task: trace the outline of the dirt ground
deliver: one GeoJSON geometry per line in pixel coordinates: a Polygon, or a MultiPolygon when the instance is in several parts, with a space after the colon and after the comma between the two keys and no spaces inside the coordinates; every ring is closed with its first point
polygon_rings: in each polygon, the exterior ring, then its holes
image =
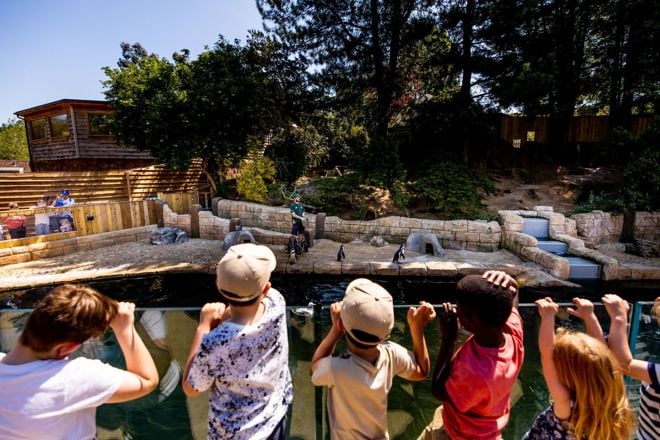
{"type": "MultiPolygon", "coordinates": [[[[513,169],[492,171],[488,173],[495,183],[496,192],[484,195],[483,202],[486,206],[487,214],[494,216],[501,210],[530,210],[535,206],[552,206],[556,212],[565,214],[569,213],[574,209],[580,198],[585,199],[591,188],[599,186],[612,186],[621,180],[621,175],[617,170],[606,168],[582,168],[568,169],[564,167],[549,166],[530,169],[513,169]]],[[[369,210],[372,216],[382,217],[389,215],[410,215],[414,217],[433,218],[442,218],[440,213],[424,212],[422,205],[412,206],[408,212],[402,212],[394,207],[387,191],[378,189],[373,192],[369,205],[369,210]]],[[[340,217],[347,219],[352,219],[352,211],[341,212],[340,217]]]]}

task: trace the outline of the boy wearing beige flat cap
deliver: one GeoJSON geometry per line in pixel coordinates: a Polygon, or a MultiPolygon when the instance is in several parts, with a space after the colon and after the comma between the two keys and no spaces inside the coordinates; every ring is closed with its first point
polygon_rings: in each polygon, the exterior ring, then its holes
{"type": "Polygon", "coordinates": [[[394,324],[393,298],[383,287],[367,279],[359,278],[348,284],[343,301],[331,305],[332,328],[315,351],[312,361],[312,381],[315,386],[328,386],[328,414],[332,439],[364,438],[375,439],[389,439],[387,427],[387,398],[395,375],[414,381],[422,380],[429,374],[430,362],[423,330],[430,320],[435,319],[435,311],[429,303],[422,302],[419,307],[411,307],[408,311],[407,318],[413,342],[413,351],[408,350],[396,343],[387,341],[394,324]],[[340,354],[333,354],[336,344],[345,333],[348,351],[340,354]]]}
{"type": "Polygon", "coordinates": [[[228,305],[221,303],[209,303],[204,305],[186,366],[183,383],[184,392],[191,398],[210,388],[210,397],[208,439],[281,440],[286,439],[287,411],[292,399],[292,386],[288,362],[288,341],[284,297],[270,285],[270,275],[276,265],[275,256],[267,246],[246,243],[231,246],[217,265],[216,286],[228,305]]]}

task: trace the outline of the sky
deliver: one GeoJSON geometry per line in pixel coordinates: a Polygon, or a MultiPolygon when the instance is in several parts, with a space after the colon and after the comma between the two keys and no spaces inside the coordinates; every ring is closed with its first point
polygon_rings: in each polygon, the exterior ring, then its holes
{"type": "Polygon", "coordinates": [[[173,52],[186,48],[190,50],[192,60],[207,46],[212,47],[221,33],[227,40],[239,39],[244,43],[249,29],[262,29],[261,18],[253,0],[0,0],[0,49],[5,58],[0,64],[0,125],[15,117],[14,112],[65,98],[104,100],[102,81],[107,78],[101,69],[105,66],[115,67],[121,55],[120,42],[139,43],[148,51],[170,59],[173,52]]]}

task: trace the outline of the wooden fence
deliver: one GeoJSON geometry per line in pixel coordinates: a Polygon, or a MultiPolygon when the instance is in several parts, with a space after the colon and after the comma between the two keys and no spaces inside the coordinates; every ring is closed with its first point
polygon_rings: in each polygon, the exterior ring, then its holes
{"type": "MultiPolygon", "coordinates": [[[[544,116],[533,118],[528,118],[521,116],[514,116],[502,115],[500,125],[500,137],[511,144],[515,139],[519,139],[523,144],[529,141],[544,143],[550,142],[551,118],[544,116]]],[[[587,143],[602,142],[607,138],[608,124],[608,116],[576,116],[571,119],[569,130],[569,142],[582,142],[587,143]]],[[[630,129],[633,134],[641,134],[650,126],[651,117],[639,115],[631,118],[630,129]]]]}
{"type": "Polygon", "coordinates": [[[46,208],[14,210],[0,214],[0,223],[3,223],[8,215],[22,215],[26,217],[26,224],[27,234],[25,238],[0,241],[0,248],[37,243],[44,241],[49,241],[57,236],[75,237],[117,231],[125,229],[162,223],[162,206],[160,202],[155,200],[145,200],[141,201],[80,204],[64,208],[46,208]],[[63,212],[69,212],[73,215],[75,231],[63,233],[53,233],[41,236],[34,235],[34,213],[46,213],[57,216],[63,212]]]}
{"type": "Polygon", "coordinates": [[[86,203],[113,202],[141,200],[169,193],[187,193],[195,195],[197,199],[201,195],[210,200],[210,186],[200,161],[195,161],[189,170],[179,171],[166,169],[160,166],[122,171],[64,172],[18,173],[0,173],[0,211],[6,211],[10,202],[17,202],[21,208],[36,206],[36,202],[46,194],[54,198],[64,188],[68,189],[77,204],[86,203]]]}

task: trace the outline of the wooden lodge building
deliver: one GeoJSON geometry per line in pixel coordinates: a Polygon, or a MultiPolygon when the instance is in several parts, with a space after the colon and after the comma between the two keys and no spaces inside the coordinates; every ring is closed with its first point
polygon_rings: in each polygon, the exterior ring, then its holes
{"type": "Polygon", "coordinates": [[[30,167],[32,172],[59,171],[88,171],[126,169],[148,166],[154,164],[154,160],[148,152],[140,151],[133,147],[119,144],[109,130],[109,122],[114,112],[106,101],[90,100],[62,99],[15,112],[15,114],[25,122],[30,158],[30,167]]]}

